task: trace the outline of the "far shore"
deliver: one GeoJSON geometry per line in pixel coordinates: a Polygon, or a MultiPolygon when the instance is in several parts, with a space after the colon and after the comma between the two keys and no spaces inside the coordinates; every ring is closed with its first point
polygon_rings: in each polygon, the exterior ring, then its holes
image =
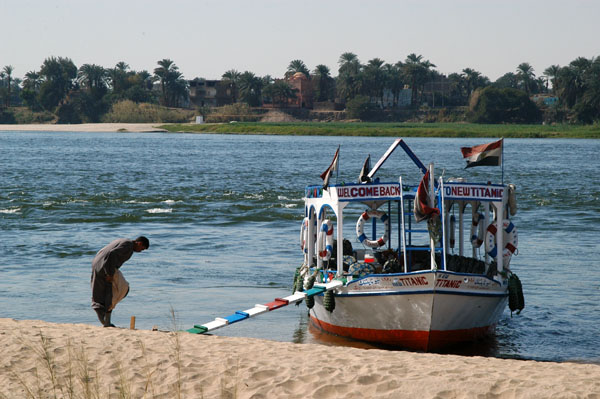
{"type": "Polygon", "coordinates": [[[166,130],[159,128],[162,123],[86,123],[84,124],[0,124],[0,131],[33,131],[62,132],[66,131],[71,132],[165,132],[166,130]]]}
{"type": "Polygon", "coordinates": [[[96,123],[74,124],[0,124],[0,131],[91,132],[154,132],[257,135],[355,136],[372,137],[489,138],[533,138],[600,139],[600,124],[582,125],[561,124],[557,125],[489,124],[480,124],[456,122],[441,123],[383,122],[310,122],[254,122],[208,123],[199,124],[193,123],[96,123]]]}

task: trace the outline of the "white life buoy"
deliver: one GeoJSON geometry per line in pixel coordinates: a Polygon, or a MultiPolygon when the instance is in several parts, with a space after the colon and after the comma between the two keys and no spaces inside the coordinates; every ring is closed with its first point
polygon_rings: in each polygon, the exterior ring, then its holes
{"type": "Polygon", "coordinates": [[[307,248],[306,241],[308,233],[308,219],[309,218],[305,217],[302,222],[302,223],[300,231],[300,247],[303,252],[307,251],[306,246],[307,248]]]}
{"type": "Polygon", "coordinates": [[[331,221],[325,218],[322,223],[318,233],[318,239],[317,237],[318,246],[317,250],[320,258],[324,261],[328,261],[331,257],[332,252],[333,248],[333,225],[331,221]]]}
{"type": "Polygon", "coordinates": [[[390,228],[389,218],[385,212],[378,211],[374,210],[370,210],[362,213],[358,220],[356,225],[356,229],[357,237],[361,243],[371,248],[377,248],[382,246],[386,243],[389,238],[390,228]],[[372,217],[380,219],[384,223],[385,229],[383,236],[376,240],[369,240],[364,233],[364,227],[365,221],[372,217]]]}
{"type": "Polygon", "coordinates": [[[454,215],[450,215],[449,230],[449,244],[450,248],[454,248],[455,244],[455,226],[456,220],[454,215]]]}
{"type": "Polygon", "coordinates": [[[470,233],[471,241],[473,248],[478,248],[482,245],[484,236],[483,227],[484,220],[484,216],[480,213],[475,213],[472,218],[472,223],[470,233]]]}
{"type": "MultiPolygon", "coordinates": [[[[503,219],[503,242],[505,246],[503,252],[503,264],[506,269],[508,267],[512,256],[517,251],[518,241],[518,236],[516,226],[508,219],[503,219]]],[[[485,243],[486,252],[493,258],[496,258],[497,254],[496,239],[497,228],[495,223],[491,223],[488,227],[486,232],[485,243]]]]}

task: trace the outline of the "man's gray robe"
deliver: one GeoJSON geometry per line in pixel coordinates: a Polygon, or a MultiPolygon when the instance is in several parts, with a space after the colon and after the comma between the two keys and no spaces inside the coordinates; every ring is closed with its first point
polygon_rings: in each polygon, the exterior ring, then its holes
{"type": "Polygon", "coordinates": [[[100,250],[96,255],[92,262],[92,274],[91,278],[92,294],[92,308],[108,311],[112,304],[112,283],[106,281],[106,276],[114,276],[116,271],[131,257],[134,251],[134,241],[127,239],[117,239],[100,250]]]}

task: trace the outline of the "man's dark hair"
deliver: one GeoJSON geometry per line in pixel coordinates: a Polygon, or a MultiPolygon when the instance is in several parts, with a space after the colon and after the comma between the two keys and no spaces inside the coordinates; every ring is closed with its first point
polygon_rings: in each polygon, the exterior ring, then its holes
{"type": "Polygon", "coordinates": [[[133,241],[136,241],[140,242],[146,247],[144,248],[148,249],[150,244],[149,243],[149,239],[144,236],[140,236],[133,241]]]}

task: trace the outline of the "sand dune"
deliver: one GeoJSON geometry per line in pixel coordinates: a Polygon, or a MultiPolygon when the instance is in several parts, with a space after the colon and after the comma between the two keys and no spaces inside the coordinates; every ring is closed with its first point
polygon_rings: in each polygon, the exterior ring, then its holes
{"type": "Polygon", "coordinates": [[[299,344],[242,338],[107,328],[81,324],[56,324],[39,321],[0,319],[0,391],[6,398],[47,397],[69,397],[69,391],[75,392],[73,397],[188,398],[478,398],[576,398],[600,396],[600,366],[591,364],[557,363],[432,354],[325,346],[316,344],[299,344]]]}

